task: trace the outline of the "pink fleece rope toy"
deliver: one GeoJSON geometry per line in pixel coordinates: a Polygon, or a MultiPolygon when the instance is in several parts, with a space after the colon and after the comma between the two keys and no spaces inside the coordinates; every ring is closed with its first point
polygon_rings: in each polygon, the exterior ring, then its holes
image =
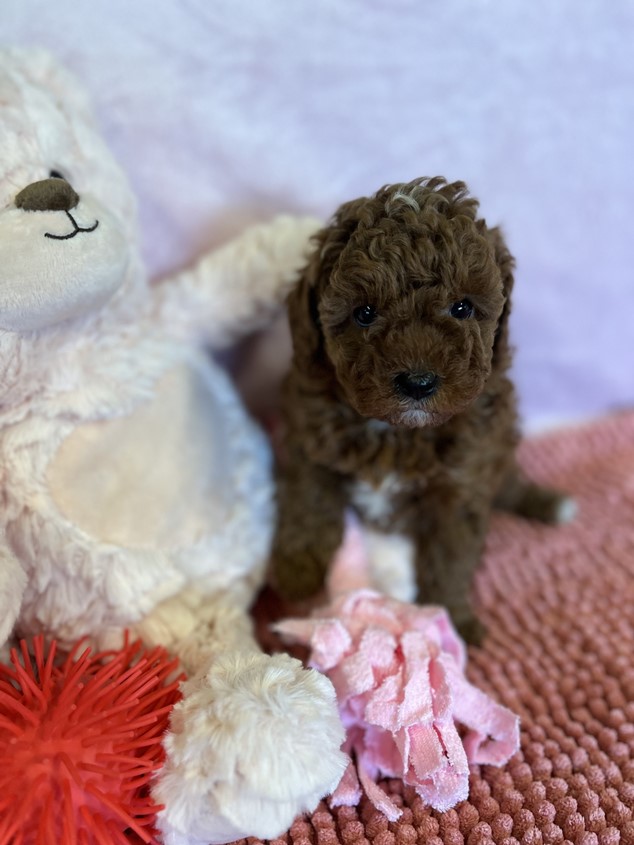
{"type": "Polygon", "coordinates": [[[342,721],[348,732],[344,748],[350,757],[348,768],[330,800],[333,805],[355,805],[363,789],[373,804],[394,822],[402,813],[375,781],[380,777],[399,777],[414,788],[425,802],[442,812],[468,797],[469,764],[504,765],[519,747],[519,718],[469,683],[465,677],[466,651],[445,610],[438,607],[420,607],[388,598],[369,587],[365,541],[360,525],[349,520],[345,541],[335,560],[328,585],[330,604],[314,612],[311,618],[285,620],[274,627],[287,639],[311,647],[310,664],[327,675],[336,689],[342,721]]]}

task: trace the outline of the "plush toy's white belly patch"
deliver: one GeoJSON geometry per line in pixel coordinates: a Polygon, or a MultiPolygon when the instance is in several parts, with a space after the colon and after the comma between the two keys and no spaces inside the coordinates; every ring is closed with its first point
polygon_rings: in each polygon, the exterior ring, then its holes
{"type": "Polygon", "coordinates": [[[81,425],[63,442],[47,470],[51,496],[62,514],[82,530],[100,541],[128,547],[162,550],[190,545],[209,531],[209,526],[221,524],[228,517],[233,487],[226,482],[232,473],[231,433],[228,429],[226,409],[218,406],[210,381],[214,375],[202,367],[196,368],[183,365],[164,376],[151,400],[127,417],[81,425]]]}

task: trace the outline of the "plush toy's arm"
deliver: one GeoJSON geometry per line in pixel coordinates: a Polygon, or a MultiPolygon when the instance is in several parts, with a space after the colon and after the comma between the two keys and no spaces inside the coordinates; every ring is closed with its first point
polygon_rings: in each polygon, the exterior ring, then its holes
{"type": "Polygon", "coordinates": [[[255,639],[251,617],[231,593],[221,593],[209,596],[196,585],[192,585],[156,606],[153,611],[134,627],[134,634],[140,637],[150,647],[161,645],[177,655],[189,678],[205,672],[218,656],[226,652],[261,653],[255,639]]]}
{"type": "Polygon", "coordinates": [[[6,642],[12,630],[19,613],[26,582],[26,576],[20,564],[2,538],[0,542],[0,647],[6,642]]]}
{"type": "Polygon", "coordinates": [[[199,336],[200,341],[219,348],[265,325],[280,306],[295,281],[308,252],[310,236],[319,229],[319,221],[310,217],[284,216],[277,217],[270,222],[255,225],[227,244],[203,257],[194,267],[156,285],[158,318],[170,333],[179,337],[199,336]]]}

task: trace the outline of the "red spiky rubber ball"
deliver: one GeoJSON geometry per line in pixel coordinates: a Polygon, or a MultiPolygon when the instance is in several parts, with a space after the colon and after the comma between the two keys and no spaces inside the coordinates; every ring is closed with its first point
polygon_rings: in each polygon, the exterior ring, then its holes
{"type": "Polygon", "coordinates": [[[153,774],[163,763],[161,738],[168,726],[169,712],[179,697],[178,679],[174,680],[177,663],[161,648],[146,650],[140,642],[126,643],[121,651],[93,654],[80,643],[66,659],[57,659],[55,643],[45,650],[42,638],[35,638],[31,654],[24,640],[19,651],[11,651],[11,665],[0,665],[0,845],[128,845],[132,842],[154,843],[154,821],[158,808],[152,801],[148,789],[153,774]]]}

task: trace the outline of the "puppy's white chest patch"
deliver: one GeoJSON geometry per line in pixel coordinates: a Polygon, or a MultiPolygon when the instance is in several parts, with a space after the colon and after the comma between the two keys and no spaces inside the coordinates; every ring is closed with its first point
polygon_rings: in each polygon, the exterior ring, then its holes
{"type": "Polygon", "coordinates": [[[394,509],[394,497],[404,488],[397,473],[388,473],[377,486],[366,481],[358,481],[354,483],[351,492],[351,499],[354,506],[365,519],[379,522],[389,518],[392,514],[394,509]]]}

